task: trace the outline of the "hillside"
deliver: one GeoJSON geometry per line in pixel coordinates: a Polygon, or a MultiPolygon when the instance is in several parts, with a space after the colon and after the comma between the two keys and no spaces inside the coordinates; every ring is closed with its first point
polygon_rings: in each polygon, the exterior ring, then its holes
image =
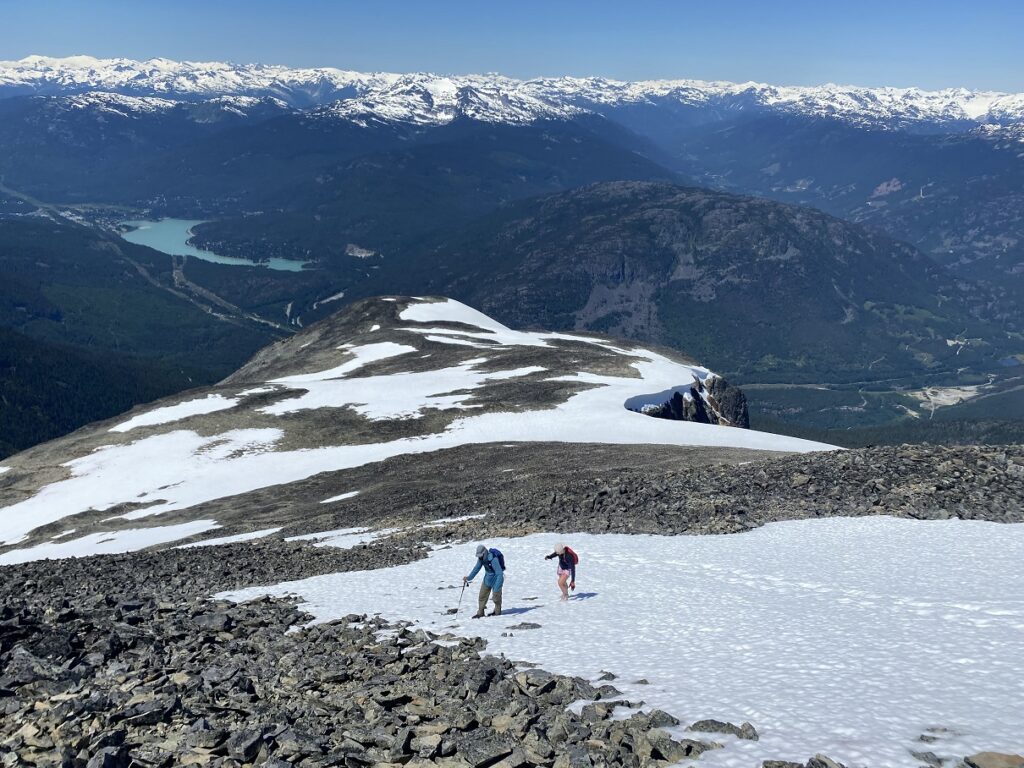
{"type": "Polygon", "coordinates": [[[117,520],[109,540],[170,541],[226,525],[273,518],[277,527],[304,519],[351,492],[346,472],[393,457],[431,453],[465,445],[546,442],[692,446],[777,451],[822,450],[829,446],[746,430],[743,398],[707,369],[674,357],[597,337],[514,331],[457,302],[386,298],[365,301],[264,350],[216,387],[177,395],[4,460],[8,469],[0,480],[4,544],[21,552],[1,555],[6,561],[79,552],[117,520]],[[643,413],[674,400],[680,403],[662,418],[643,413]],[[158,515],[161,525],[134,528],[158,515]],[[74,538],[60,538],[70,528],[76,531],[74,538]]]}
{"type": "Polygon", "coordinates": [[[180,371],[151,362],[104,353],[93,353],[80,349],[30,338],[0,326],[0,459],[37,444],[60,436],[96,420],[106,418],[129,409],[134,405],[168,395],[192,384],[180,371]]]}
{"type": "Polygon", "coordinates": [[[520,80],[499,75],[361,73],[330,68],[298,69],[265,65],[34,56],[0,64],[0,170],[9,185],[52,202],[129,204],[190,216],[213,213],[238,217],[209,237],[264,258],[284,249],[323,251],[341,239],[381,250],[405,218],[433,219],[450,209],[541,193],[601,179],[666,179],[676,174],[709,187],[814,206],[906,240],[971,280],[986,279],[1000,295],[988,312],[1002,321],[1017,322],[1024,257],[1019,195],[1024,169],[1020,140],[1024,95],[963,89],[871,88],[830,84],[812,87],[682,80],[626,82],[597,77],[520,80]],[[497,158],[446,152],[441,159],[405,156],[411,148],[437,140],[458,142],[468,125],[491,130],[545,128],[572,133],[542,155],[523,150],[505,133],[497,158]],[[590,168],[566,168],[564,155],[582,141],[590,168]],[[367,166],[389,174],[381,188],[364,183],[367,166]],[[658,168],[621,169],[637,151],[658,168]],[[433,187],[423,190],[422,160],[434,161],[433,187]],[[300,212],[315,205],[325,208],[313,217],[300,212]],[[369,164],[349,166],[363,156],[369,164]]]}
{"type": "Polygon", "coordinates": [[[956,280],[914,248],[813,210],[699,189],[644,183],[611,183],[592,186],[511,206],[423,256],[405,277],[406,285],[426,285],[477,305],[512,325],[535,323],[550,327],[603,332],[687,349],[720,369],[765,381],[810,382],[856,380],[988,365],[1012,343],[1000,328],[977,317],[987,294],[956,280]]]}
{"type": "Polygon", "coordinates": [[[0,220],[0,332],[5,340],[2,356],[3,406],[6,416],[0,420],[0,453],[5,455],[146,401],[193,386],[216,381],[277,335],[274,328],[231,313],[177,284],[170,257],[66,220],[37,216],[0,220]]]}

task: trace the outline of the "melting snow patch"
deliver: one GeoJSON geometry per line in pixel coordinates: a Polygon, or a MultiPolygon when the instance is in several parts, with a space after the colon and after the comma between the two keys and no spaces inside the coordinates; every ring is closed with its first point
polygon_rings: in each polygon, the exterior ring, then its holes
{"type": "Polygon", "coordinates": [[[4,474],[10,470],[10,467],[0,467],[0,474],[4,474]]]}
{"type": "Polygon", "coordinates": [[[421,417],[424,409],[464,409],[476,406],[466,403],[473,396],[469,390],[480,388],[487,382],[524,376],[546,370],[536,365],[507,371],[487,372],[477,370],[477,365],[484,363],[485,359],[475,359],[450,368],[351,378],[332,378],[321,380],[315,378],[318,374],[277,380],[283,383],[294,381],[306,392],[297,397],[280,401],[259,409],[263,413],[278,415],[302,410],[335,407],[351,407],[366,418],[377,420],[421,417]]]}
{"type": "Polygon", "coordinates": [[[138,427],[160,425],[175,422],[193,416],[206,414],[231,408],[238,404],[238,398],[226,398],[218,394],[212,394],[205,397],[191,400],[171,406],[158,408],[134,417],[110,429],[110,432],[127,432],[138,427]]]}
{"type": "Polygon", "coordinates": [[[358,346],[350,346],[346,345],[340,348],[345,349],[353,356],[351,360],[328,370],[307,374],[302,374],[275,379],[271,383],[294,384],[302,384],[336,379],[341,378],[371,362],[386,359],[418,350],[411,346],[387,342],[358,346]]]}
{"type": "Polygon", "coordinates": [[[423,526],[424,527],[432,527],[444,525],[450,523],[472,520],[486,518],[486,513],[480,514],[444,518],[433,520],[423,526]]]}
{"type": "Polygon", "coordinates": [[[374,324],[370,329],[371,332],[377,331],[382,327],[378,324],[374,324]]]}
{"type": "Polygon", "coordinates": [[[24,549],[11,551],[0,555],[0,566],[45,559],[81,557],[99,554],[111,554],[129,552],[190,537],[220,527],[214,520],[199,520],[176,525],[95,533],[68,541],[43,543],[24,549]]]}
{"type": "Polygon", "coordinates": [[[343,549],[349,549],[360,544],[372,542],[376,539],[387,536],[399,529],[388,529],[372,530],[365,528],[347,528],[289,537],[284,540],[289,541],[313,541],[316,547],[331,547],[343,549]]]}
{"type": "Polygon", "coordinates": [[[178,546],[178,549],[202,547],[242,542],[259,539],[276,533],[282,529],[281,527],[275,527],[256,531],[233,535],[208,539],[178,546]]]}
{"type": "Polygon", "coordinates": [[[238,393],[238,397],[243,397],[274,392],[278,389],[276,386],[270,385],[272,386],[265,386],[248,389],[238,393]]]}
{"type": "Polygon", "coordinates": [[[761,735],[757,742],[723,738],[727,748],[703,754],[701,764],[733,767],[759,765],[764,758],[803,761],[820,751],[847,765],[889,768],[916,765],[909,752],[923,749],[918,737],[930,728],[949,728],[926,748],[945,758],[986,750],[1018,752],[1024,727],[1021,681],[1024,677],[1024,580],[1024,526],[971,521],[915,521],[876,517],[779,522],[744,534],[717,536],[537,535],[486,542],[501,548],[509,564],[503,617],[472,622],[469,607],[453,618],[444,613],[456,604],[461,577],[473,566],[475,542],[433,551],[428,559],[379,571],[339,573],[219,595],[236,601],[271,595],[299,594],[308,602],[302,607],[322,622],[351,613],[382,613],[389,619],[411,619],[425,628],[487,638],[488,652],[531,661],[550,671],[596,679],[602,670],[612,670],[624,695],[673,713],[686,723],[706,718],[753,723],[761,735]],[[568,542],[581,555],[577,592],[567,604],[558,601],[554,568],[542,560],[559,540],[568,542]],[[507,632],[524,616],[541,627],[530,632],[507,632]],[[651,682],[643,687],[628,683],[642,677],[651,682]]]}
{"type": "Polygon", "coordinates": [[[351,491],[325,499],[320,502],[322,504],[326,504],[335,502],[351,498],[359,494],[359,491],[351,491]]]}

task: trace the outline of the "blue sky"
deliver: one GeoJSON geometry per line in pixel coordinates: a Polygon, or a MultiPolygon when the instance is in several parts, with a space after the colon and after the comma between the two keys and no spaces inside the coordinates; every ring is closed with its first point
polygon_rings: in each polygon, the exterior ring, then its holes
{"type": "Polygon", "coordinates": [[[20,58],[29,54],[118,56],[277,63],[296,66],[332,66],[362,70],[466,72],[498,72],[521,77],[564,74],[609,76],[627,79],[685,77],[794,84],[842,83],[940,88],[948,85],[1024,92],[1024,0],[885,0],[746,0],[651,2],[561,0],[498,2],[454,0],[335,0],[162,0],[0,0],[0,59],[20,58]]]}

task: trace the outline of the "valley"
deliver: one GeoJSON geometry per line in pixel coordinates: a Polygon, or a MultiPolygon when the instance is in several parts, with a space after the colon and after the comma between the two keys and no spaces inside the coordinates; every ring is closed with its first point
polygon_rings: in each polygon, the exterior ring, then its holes
{"type": "Polygon", "coordinates": [[[88,74],[76,63],[39,59],[0,67],[0,145],[12,151],[0,161],[13,221],[40,211],[90,223],[116,235],[131,218],[163,221],[124,235],[176,257],[169,283],[197,306],[281,333],[297,330],[360,298],[397,293],[450,295],[516,325],[603,332],[663,344],[704,359],[738,383],[751,385],[751,412],[781,431],[823,429],[844,445],[895,441],[925,431],[941,442],[1020,434],[1013,364],[1024,351],[1020,314],[1022,254],[1015,195],[1024,171],[1015,130],[1024,111],[1015,95],[826,87],[818,89],[676,81],[626,83],[595,78],[519,80],[486,76],[453,81],[426,74],[396,75],[230,68],[234,81],[200,65],[89,62],[88,74]],[[984,405],[954,405],[923,415],[912,393],[930,387],[972,387],[991,378],[1002,393],[984,405]],[[832,390],[825,402],[793,404],[783,385],[819,384],[832,390]],[[168,72],[188,73],[193,85],[166,86],[168,72]],[[981,412],[987,425],[975,437],[965,423],[981,412]],[[269,269],[232,271],[254,263],[269,269]]]}

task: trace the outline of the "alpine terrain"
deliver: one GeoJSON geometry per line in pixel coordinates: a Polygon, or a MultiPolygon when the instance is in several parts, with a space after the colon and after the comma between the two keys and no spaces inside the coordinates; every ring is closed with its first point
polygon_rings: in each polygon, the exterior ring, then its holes
{"type": "MultiPolygon", "coordinates": [[[[535,75],[546,70],[648,74],[669,39],[670,72],[793,74],[805,84],[848,69],[880,83],[896,58],[924,68],[939,55],[920,44],[949,25],[949,7],[864,9],[843,24],[840,4],[746,9],[724,37],[704,34],[703,15],[727,19],[737,8],[657,8],[515,8],[397,3],[368,6],[300,1],[294,4],[148,3],[125,9],[47,7],[45,25],[32,3],[6,15],[0,66],[0,768],[670,768],[1024,768],[1024,99],[1008,66],[1003,91],[535,75]],[[294,63],[344,57],[367,68],[505,62],[511,46],[526,77],[292,67],[263,63],[27,55],[57,34],[83,48],[217,58],[251,51],[258,40],[294,63]],[[714,46],[736,60],[683,71],[714,46]]],[[[962,57],[982,26],[985,46],[1001,54],[1019,13],[992,5],[970,12],[941,56],[962,57]]],[[[923,70],[893,68],[893,83],[923,70]]]]}

